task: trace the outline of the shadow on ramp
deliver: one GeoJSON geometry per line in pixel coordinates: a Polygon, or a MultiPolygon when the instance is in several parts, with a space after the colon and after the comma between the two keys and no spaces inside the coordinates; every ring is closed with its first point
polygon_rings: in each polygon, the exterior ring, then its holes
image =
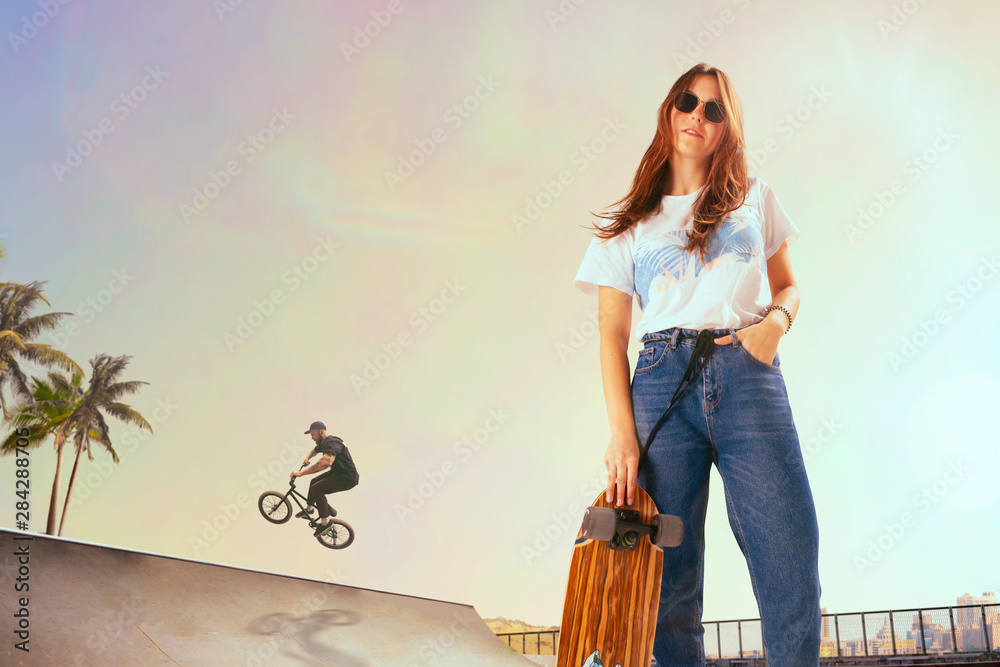
{"type": "Polygon", "coordinates": [[[42,535],[0,529],[0,616],[0,632],[8,638],[0,648],[0,664],[16,666],[177,666],[343,666],[486,665],[533,664],[499,641],[470,606],[123,549],[42,535]],[[22,595],[27,600],[28,653],[15,648],[22,595]],[[13,592],[18,579],[24,576],[28,591],[13,592]]]}

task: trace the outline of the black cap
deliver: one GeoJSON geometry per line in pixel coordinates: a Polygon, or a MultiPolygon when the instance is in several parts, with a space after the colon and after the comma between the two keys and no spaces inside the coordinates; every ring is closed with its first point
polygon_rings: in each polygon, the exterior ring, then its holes
{"type": "Polygon", "coordinates": [[[326,427],[324,423],[319,421],[314,421],[310,426],[308,430],[303,433],[308,434],[313,430],[316,429],[326,430],[326,427]]]}

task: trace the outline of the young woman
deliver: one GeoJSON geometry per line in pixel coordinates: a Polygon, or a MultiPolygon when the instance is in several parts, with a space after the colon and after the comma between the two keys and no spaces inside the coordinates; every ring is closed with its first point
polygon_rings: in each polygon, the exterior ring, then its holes
{"type": "Polygon", "coordinates": [[[735,92],[725,73],[701,63],[680,76],[660,106],[656,134],[639,165],[630,192],[601,217],[611,222],[597,229],[574,282],[586,294],[598,293],[601,371],[612,436],[604,460],[608,471],[607,500],[619,506],[632,503],[637,484],[650,494],[661,512],[682,517],[686,528],[681,546],[665,549],[654,656],[661,667],[705,665],[702,623],[704,532],[711,466],[715,464],[722,478],[730,526],[746,559],[759,611],[769,667],[818,666],[821,629],[817,518],[776,349],[798,312],[799,299],[787,248],[800,234],[764,181],[747,175],[741,109],[735,92]],[[630,386],[627,350],[631,330],[633,293],[637,295],[642,313],[635,335],[643,344],[630,386]]]}

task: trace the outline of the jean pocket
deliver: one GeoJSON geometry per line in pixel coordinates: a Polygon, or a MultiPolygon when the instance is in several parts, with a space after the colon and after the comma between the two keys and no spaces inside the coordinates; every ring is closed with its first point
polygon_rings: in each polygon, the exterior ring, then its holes
{"type": "Polygon", "coordinates": [[[775,354],[773,362],[769,364],[755,357],[741,344],[737,347],[746,357],[756,364],[781,373],[780,360],[777,351],[775,354]]]}
{"type": "Polygon", "coordinates": [[[654,370],[663,364],[670,349],[667,341],[656,341],[648,343],[639,353],[634,373],[636,375],[642,374],[654,370]]]}

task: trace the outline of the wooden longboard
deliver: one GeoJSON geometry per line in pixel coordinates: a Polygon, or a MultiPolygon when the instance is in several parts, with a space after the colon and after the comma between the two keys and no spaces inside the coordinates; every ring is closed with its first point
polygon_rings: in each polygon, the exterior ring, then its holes
{"type": "MultiPolygon", "coordinates": [[[[663,553],[661,548],[651,543],[649,535],[641,535],[635,550],[616,550],[611,548],[608,541],[584,538],[581,526],[573,552],[561,624],[557,667],[594,667],[601,665],[612,667],[647,667],[651,661],[662,576],[663,553]]],[[[655,503],[644,490],[636,487],[634,504],[621,509],[638,510],[642,522],[650,523],[658,513],[655,503]]],[[[605,502],[603,491],[592,507],[615,507],[605,502]]]]}

